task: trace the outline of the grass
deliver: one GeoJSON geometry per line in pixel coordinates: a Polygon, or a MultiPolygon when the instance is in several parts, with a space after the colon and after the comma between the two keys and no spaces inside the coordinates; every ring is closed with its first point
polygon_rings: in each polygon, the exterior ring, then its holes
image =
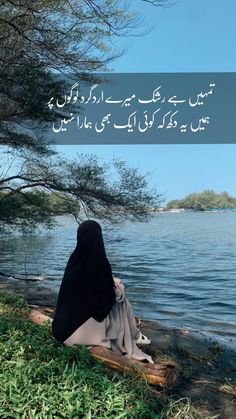
{"type": "Polygon", "coordinates": [[[232,385],[233,384],[228,381],[227,382],[221,385],[218,390],[231,396],[231,395],[235,397],[236,397],[236,386],[232,385]]]}
{"type": "Polygon", "coordinates": [[[187,399],[176,401],[165,397],[155,398],[146,382],[131,374],[119,374],[109,370],[103,363],[93,359],[88,350],[82,346],[72,348],[66,347],[56,342],[52,336],[50,325],[39,326],[30,322],[27,317],[29,310],[23,298],[12,294],[0,292],[0,418],[24,419],[89,418],[103,419],[116,418],[161,418],[197,419],[201,417],[187,399]]]}

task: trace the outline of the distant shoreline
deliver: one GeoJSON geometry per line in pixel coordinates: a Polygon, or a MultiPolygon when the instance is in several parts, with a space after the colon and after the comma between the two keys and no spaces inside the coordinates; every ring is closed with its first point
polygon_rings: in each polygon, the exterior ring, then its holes
{"type": "Polygon", "coordinates": [[[191,213],[196,213],[214,212],[220,213],[225,212],[236,212],[236,208],[212,208],[200,210],[195,209],[191,209],[179,208],[168,209],[165,207],[154,207],[149,209],[151,213],[155,212],[160,213],[180,213],[184,212],[191,213]]]}

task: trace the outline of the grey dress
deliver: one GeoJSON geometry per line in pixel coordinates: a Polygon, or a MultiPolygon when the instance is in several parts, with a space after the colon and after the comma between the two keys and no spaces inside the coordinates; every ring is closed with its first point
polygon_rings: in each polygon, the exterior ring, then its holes
{"type": "Polygon", "coordinates": [[[137,360],[146,360],[151,363],[153,363],[152,358],[137,347],[136,342],[140,334],[140,332],[136,326],[135,318],[130,304],[125,294],[124,287],[121,281],[116,281],[116,302],[107,316],[101,323],[92,318],[90,318],[83,324],[68,338],[64,342],[65,345],[70,346],[75,345],[98,346],[104,346],[114,351],[119,354],[123,354],[128,357],[137,360]]]}

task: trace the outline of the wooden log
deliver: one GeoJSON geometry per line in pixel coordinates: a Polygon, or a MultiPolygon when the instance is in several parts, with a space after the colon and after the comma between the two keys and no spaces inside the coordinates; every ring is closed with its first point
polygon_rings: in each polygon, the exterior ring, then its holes
{"type": "Polygon", "coordinates": [[[90,349],[90,353],[96,358],[103,361],[111,368],[120,371],[129,371],[138,372],[145,377],[148,383],[159,386],[169,388],[173,387],[176,383],[178,374],[177,375],[177,370],[174,364],[163,362],[156,364],[144,363],[140,361],[134,360],[118,354],[104,347],[96,346],[90,349]]]}
{"type": "MultiPolygon", "coordinates": [[[[178,375],[177,370],[174,364],[163,362],[156,364],[145,363],[135,360],[129,358],[115,353],[107,348],[100,346],[95,346],[90,349],[90,352],[93,357],[102,361],[109,367],[115,370],[120,371],[127,371],[139,373],[141,375],[146,379],[148,383],[159,386],[168,388],[172,388],[175,384],[177,380],[178,375]]],[[[33,322],[37,324],[42,324],[47,321],[53,322],[51,318],[40,311],[35,309],[32,309],[29,314],[29,319],[33,322]]]]}
{"type": "Polygon", "coordinates": [[[52,319],[48,316],[38,310],[34,309],[32,309],[29,314],[29,316],[28,316],[31,321],[37,324],[42,324],[47,321],[53,322],[52,321],[52,319]]]}

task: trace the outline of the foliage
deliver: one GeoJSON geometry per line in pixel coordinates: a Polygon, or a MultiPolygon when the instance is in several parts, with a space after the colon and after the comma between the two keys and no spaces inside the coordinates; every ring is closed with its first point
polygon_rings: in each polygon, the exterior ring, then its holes
{"type": "Polygon", "coordinates": [[[105,64],[114,58],[114,48],[111,41],[112,35],[126,33],[127,29],[133,21],[134,16],[128,12],[126,2],[114,0],[91,1],[65,0],[37,0],[33,2],[31,0],[17,1],[6,0],[2,2],[0,16],[2,28],[1,40],[3,44],[1,49],[4,54],[7,47],[9,51],[8,61],[15,63],[24,55],[28,61],[38,65],[40,62],[40,67],[77,72],[94,71],[98,69],[105,69],[105,64]]]}
{"type": "MultiPolygon", "coordinates": [[[[79,80],[90,80],[92,71],[105,69],[108,62],[120,53],[114,46],[114,37],[126,34],[135,24],[135,16],[127,7],[126,1],[118,0],[103,0],[99,2],[88,0],[81,1],[73,0],[35,0],[6,0],[1,2],[0,13],[0,136],[2,166],[0,176],[0,231],[23,230],[32,230],[41,224],[50,228],[53,224],[52,216],[58,211],[52,205],[49,194],[57,194],[63,207],[78,219],[81,211],[89,216],[102,216],[116,221],[128,216],[140,219],[146,217],[148,206],[159,203],[159,195],[149,190],[146,177],[139,174],[137,170],[129,168],[123,162],[115,161],[113,167],[99,163],[95,157],[80,158],[73,161],[67,161],[59,156],[44,134],[44,130],[52,120],[62,117],[62,111],[50,111],[46,105],[49,97],[55,96],[59,98],[65,93],[66,82],[57,77],[58,73],[70,70],[76,74],[79,80]]],[[[153,4],[163,4],[154,0],[153,4]]]]}
{"type": "Polygon", "coordinates": [[[58,157],[46,157],[39,159],[34,159],[24,162],[24,166],[13,176],[5,177],[4,181],[0,181],[0,192],[2,188],[0,196],[0,231],[15,229],[31,231],[39,225],[47,227],[53,226],[53,217],[60,212],[60,208],[64,208],[64,212],[72,214],[78,222],[84,216],[90,217],[94,216],[116,222],[128,217],[139,219],[143,219],[149,215],[149,207],[161,199],[160,195],[149,189],[146,177],[139,174],[137,169],[128,168],[125,162],[118,160],[114,160],[113,165],[101,164],[95,156],[82,155],[71,162],[58,157]],[[57,196],[57,202],[60,202],[58,210],[55,206],[55,196],[57,196]],[[52,199],[50,194],[54,194],[52,199]]]}
{"type": "Polygon", "coordinates": [[[167,209],[181,208],[202,211],[210,209],[231,208],[236,208],[236,198],[232,197],[227,192],[217,193],[212,190],[207,190],[200,193],[194,193],[187,195],[184,199],[180,200],[175,200],[168,202],[167,209]]]}
{"type": "Polygon", "coordinates": [[[52,216],[54,213],[52,209],[50,212],[49,196],[41,191],[37,193],[32,191],[31,192],[27,191],[24,196],[19,194],[15,194],[5,197],[3,192],[0,195],[0,231],[9,231],[9,229],[18,229],[26,233],[29,229],[33,229],[39,224],[48,228],[53,227],[53,220],[52,216]]]}
{"type": "Polygon", "coordinates": [[[106,62],[110,61],[115,55],[112,40],[112,34],[119,32],[128,25],[133,18],[122,6],[122,2],[114,0],[103,0],[99,7],[92,1],[58,0],[43,1],[19,0],[14,1],[6,0],[1,2],[0,13],[0,137],[0,143],[14,147],[28,148],[32,151],[44,152],[49,151],[45,146],[48,142],[42,135],[41,128],[49,122],[60,116],[60,112],[50,112],[46,104],[51,96],[60,97],[67,84],[59,79],[56,74],[70,71],[77,75],[78,80],[90,79],[89,72],[97,70],[104,70],[106,62]]]}

